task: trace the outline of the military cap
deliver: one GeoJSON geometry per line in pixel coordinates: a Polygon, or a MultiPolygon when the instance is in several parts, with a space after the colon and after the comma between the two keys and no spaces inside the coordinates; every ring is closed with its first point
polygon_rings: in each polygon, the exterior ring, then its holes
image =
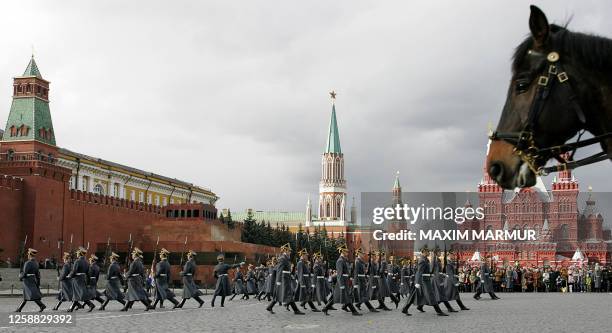
{"type": "Polygon", "coordinates": [[[219,254],[217,257],[217,261],[224,261],[225,257],[224,258],[224,254],[219,254]]]}
{"type": "Polygon", "coordinates": [[[346,252],[348,252],[348,249],[345,244],[341,244],[343,245],[340,245],[337,249],[339,253],[346,252]]]}
{"type": "Polygon", "coordinates": [[[120,255],[114,252],[111,252],[110,258],[119,258],[120,256],[120,255]]]}
{"type": "Polygon", "coordinates": [[[296,253],[300,256],[305,255],[303,254],[308,254],[308,251],[306,249],[302,249],[296,253]]]}
{"type": "Polygon", "coordinates": [[[78,247],[80,248],[77,248],[76,252],[77,256],[79,254],[86,254],[87,252],[88,251],[84,248],[82,247],[78,247]]]}
{"type": "Polygon", "coordinates": [[[160,250],[160,254],[165,255],[171,254],[170,253],[170,251],[166,250],[168,249],[163,248],[160,250]]]}
{"type": "Polygon", "coordinates": [[[281,252],[290,251],[291,251],[291,248],[290,243],[287,243],[283,245],[280,248],[281,252]]]}
{"type": "Polygon", "coordinates": [[[196,256],[197,254],[194,250],[190,250],[186,253],[191,256],[196,256]]]}
{"type": "Polygon", "coordinates": [[[98,260],[98,257],[94,254],[92,253],[90,257],[90,260],[98,260]]]}
{"type": "Polygon", "coordinates": [[[71,256],[72,255],[68,252],[64,252],[63,255],[63,259],[69,259],[71,256]]]}
{"type": "Polygon", "coordinates": [[[424,246],[422,246],[420,250],[421,252],[430,251],[430,250],[427,245],[426,243],[424,246]]]}
{"type": "Polygon", "coordinates": [[[135,247],[132,252],[133,255],[142,256],[143,252],[143,251],[136,247],[135,247]]]}
{"type": "Polygon", "coordinates": [[[27,254],[31,256],[35,256],[36,255],[38,251],[32,248],[28,248],[27,253],[27,254]]]}
{"type": "Polygon", "coordinates": [[[359,255],[364,253],[362,249],[362,247],[361,249],[360,247],[355,250],[355,255],[359,255]]]}
{"type": "Polygon", "coordinates": [[[322,258],[322,254],[319,252],[315,252],[313,256],[315,257],[313,258],[322,258]]]}

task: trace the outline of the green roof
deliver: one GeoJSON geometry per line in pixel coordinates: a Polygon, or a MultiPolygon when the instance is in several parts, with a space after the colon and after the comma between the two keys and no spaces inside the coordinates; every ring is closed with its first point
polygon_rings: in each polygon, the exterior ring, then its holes
{"type": "MultiPolygon", "coordinates": [[[[269,222],[274,227],[276,223],[280,224],[285,223],[285,224],[300,223],[304,224],[306,221],[306,215],[305,211],[258,211],[252,210],[253,215],[254,219],[259,222],[264,221],[269,222]]],[[[237,212],[230,210],[233,221],[240,222],[244,221],[248,214],[248,210],[240,212],[237,212]]],[[[219,210],[219,213],[226,215],[222,210],[219,210]]],[[[311,219],[315,219],[316,217],[314,214],[311,219]]]]}
{"type": "Polygon", "coordinates": [[[23,77],[36,77],[42,79],[42,76],[34,59],[34,57],[32,57],[27,67],[22,76],[23,77]]]}
{"type": "Polygon", "coordinates": [[[396,175],[396,177],[394,183],[393,188],[401,188],[399,177],[399,170],[396,175]]]}
{"type": "Polygon", "coordinates": [[[48,102],[42,100],[34,97],[27,97],[25,98],[14,98],[12,104],[2,140],[5,141],[12,141],[35,140],[53,145],[56,145],[50,111],[48,102]],[[10,136],[12,126],[19,128],[23,125],[29,128],[26,135],[10,136]],[[40,130],[42,127],[46,130],[50,130],[50,138],[42,138],[40,130]]]}
{"type": "Polygon", "coordinates": [[[326,146],[325,153],[334,153],[341,154],[341,149],[340,144],[339,133],[337,124],[335,108],[335,104],[333,104],[332,109],[331,117],[329,127],[327,142],[326,146]]]}

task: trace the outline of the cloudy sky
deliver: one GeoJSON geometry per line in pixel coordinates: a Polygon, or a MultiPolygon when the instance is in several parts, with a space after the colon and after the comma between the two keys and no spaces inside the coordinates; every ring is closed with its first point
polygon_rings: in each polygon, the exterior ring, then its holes
{"type": "MultiPolygon", "coordinates": [[[[337,112],[349,190],[357,198],[362,191],[388,191],[398,169],[405,191],[472,191],[481,178],[488,122],[497,122],[505,97],[513,48],[528,34],[529,3],[536,2],[553,22],[564,23],[572,16],[571,29],[612,36],[612,5],[604,1],[515,1],[503,3],[490,1],[350,1],[183,1],[179,2],[157,1],[33,1],[0,3],[0,50],[0,119],[6,119],[11,104],[12,78],[25,70],[32,48],[43,76],[51,82],[51,107],[58,146],[184,180],[213,189],[221,198],[218,207],[288,210],[303,210],[308,193],[315,197],[320,176],[320,160],[331,109],[328,90],[338,90],[337,112]]],[[[609,175],[612,166],[604,164],[581,168],[576,174],[584,188],[591,183],[599,191],[612,191],[609,175]]]]}

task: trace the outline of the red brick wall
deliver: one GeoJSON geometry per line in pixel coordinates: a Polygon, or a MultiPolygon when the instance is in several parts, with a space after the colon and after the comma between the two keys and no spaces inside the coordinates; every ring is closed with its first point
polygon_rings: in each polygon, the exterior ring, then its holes
{"type": "Polygon", "coordinates": [[[0,248],[4,249],[0,255],[1,260],[5,261],[10,256],[12,263],[17,261],[19,245],[19,241],[24,235],[21,229],[22,222],[23,182],[22,178],[3,175],[0,175],[0,214],[3,218],[0,218],[0,248]]]}

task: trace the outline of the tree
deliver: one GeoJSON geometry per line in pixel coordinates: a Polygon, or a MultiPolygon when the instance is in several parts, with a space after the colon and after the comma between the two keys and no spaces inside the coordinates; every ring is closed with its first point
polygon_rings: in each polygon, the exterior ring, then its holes
{"type": "MultiPolygon", "coordinates": [[[[244,221],[242,229],[241,237],[241,241],[243,242],[250,243],[257,243],[255,242],[256,238],[255,236],[256,226],[256,221],[252,212],[253,211],[248,211],[247,216],[244,221]]],[[[229,215],[229,210],[228,213],[229,215]]]]}
{"type": "Polygon", "coordinates": [[[229,229],[234,229],[235,227],[235,223],[232,219],[231,213],[230,209],[228,209],[227,214],[228,215],[224,217],[224,221],[227,225],[229,229]]]}

